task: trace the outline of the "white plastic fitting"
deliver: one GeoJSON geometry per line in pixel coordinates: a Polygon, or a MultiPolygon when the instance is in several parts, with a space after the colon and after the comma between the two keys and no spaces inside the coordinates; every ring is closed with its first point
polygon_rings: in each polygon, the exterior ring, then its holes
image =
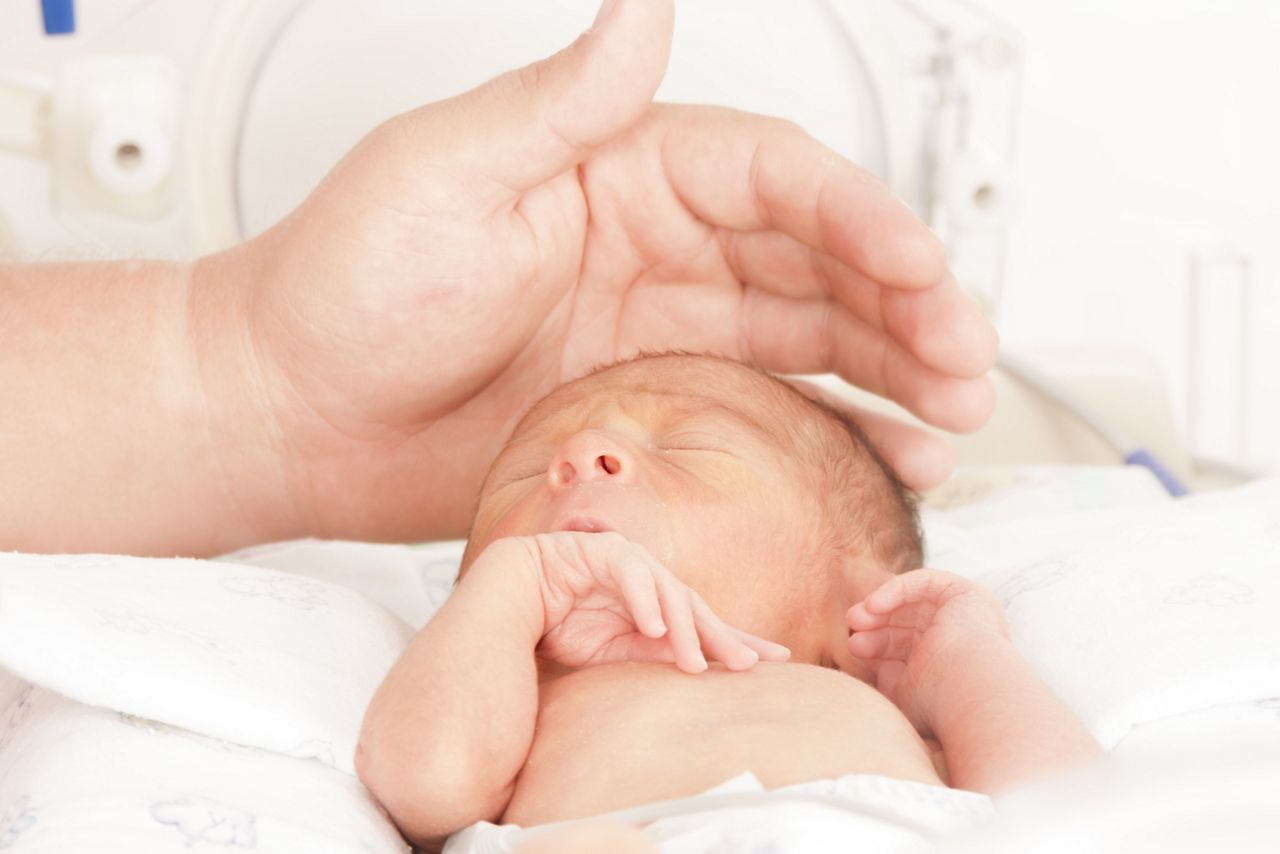
{"type": "Polygon", "coordinates": [[[1007,228],[1017,212],[1020,200],[1017,181],[1007,166],[972,153],[961,152],[949,163],[944,183],[944,202],[955,226],[978,231],[997,231],[1007,228]]]}
{"type": "Polygon", "coordinates": [[[60,68],[53,98],[50,124],[50,151],[54,205],[64,213],[95,211],[139,219],[153,219],[165,215],[174,205],[173,161],[181,115],[181,81],[175,64],[155,56],[86,56],[68,58],[60,68]]]}

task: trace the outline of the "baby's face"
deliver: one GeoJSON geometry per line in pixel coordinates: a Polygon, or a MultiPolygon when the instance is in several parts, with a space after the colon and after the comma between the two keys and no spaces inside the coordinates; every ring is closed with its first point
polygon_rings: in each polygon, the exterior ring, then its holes
{"type": "Polygon", "coordinates": [[[766,380],[739,366],[689,357],[663,357],[624,364],[560,388],[528,413],[492,467],[484,485],[464,564],[500,537],[559,531],[616,531],[642,545],[693,589],[729,624],[791,646],[794,660],[822,661],[828,657],[833,633],[817,626],[842,626],[840,597],[813,597],[815,574],[826,570],[800,567],[820,540],[822,519],[812,488],[803,484],[782,430],[772,424],[766,380]]]}

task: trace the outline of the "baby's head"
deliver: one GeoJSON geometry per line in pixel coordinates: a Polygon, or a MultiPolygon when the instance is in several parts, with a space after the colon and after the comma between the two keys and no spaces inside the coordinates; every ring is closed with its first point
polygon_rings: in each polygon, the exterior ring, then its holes
{"type": "Polygon", "coordinates": [[[562,530],[614,530],[643,545],[696,592],[729,624],[790,646],[794,659],[859,671],[847,651],[844,611],[892,574],[921,566],[922,546],[914,500],[851,420],[779,380],[739,363],[713,357],[672,354],[643,357],[613,365],[556,389],[527,412],[486,476],[463,567],[496,538],[562,530]]]}

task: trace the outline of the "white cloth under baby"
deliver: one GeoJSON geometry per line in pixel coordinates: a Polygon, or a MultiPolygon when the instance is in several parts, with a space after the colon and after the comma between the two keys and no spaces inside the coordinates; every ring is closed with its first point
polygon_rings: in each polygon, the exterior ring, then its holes
{"type": "Polygon", "coordinates": [[[385,673],[413,634],[399,619],[349,589],[276,571],[224,563],[103,556],[0,555],[0,850],[33,854],[165,854],[194,850],[252,850],[282,854],[403,854],[408,848],[353,773],[353,756],[363,710],[385,673]]]}
{"type": "Polygon", "coordinates": [[[238,745],[114,710],[85,705],[0,671],[0,851],[10,854],[160,854],[193,851],[254,851],[275,854],[407,854],[407,846],[356,777],[323,763],[238,745]]]}
{"type": "Polygon", "coordinates": [[[272,570],[206,561],[91,555],[44,556],[0,553],[0,668],[88,705],[112,709],[236,744],[320,762],[351,774],[361,716],[382,678],[414,634],[409,627],[353,590],[272,570]]]}
{"type": "MultiPolygon", "coordinates": [[[[622,810],[583,820],[637,826],[667,854],[792,854],[820,854],[824,852],[873,851],[888,854],[910,854],[932,850],[940,839],[977,828],[995,816],[991,800],[983,794],[874,775],[851,775],[768,790],[749,771],[699,795],[622,810]]],[[[525,828],[481,822],[453,836],[444,848],[445,854],[508,854],[540,835],[576,822],[556,823],[525,828]]]]}

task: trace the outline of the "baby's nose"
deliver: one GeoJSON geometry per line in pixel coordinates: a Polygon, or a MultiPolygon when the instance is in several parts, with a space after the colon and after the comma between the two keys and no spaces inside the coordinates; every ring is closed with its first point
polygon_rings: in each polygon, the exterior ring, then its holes
{"type": "Polygon", "coordinates": [[[552,490],[556,492],[584,483],[595,481],[610,480],[620,483],[632,483],[636,474],[635,458],[619,444],[597,430],[583,430],[566,440],[549,464],[548,477],[552,490]]]}

